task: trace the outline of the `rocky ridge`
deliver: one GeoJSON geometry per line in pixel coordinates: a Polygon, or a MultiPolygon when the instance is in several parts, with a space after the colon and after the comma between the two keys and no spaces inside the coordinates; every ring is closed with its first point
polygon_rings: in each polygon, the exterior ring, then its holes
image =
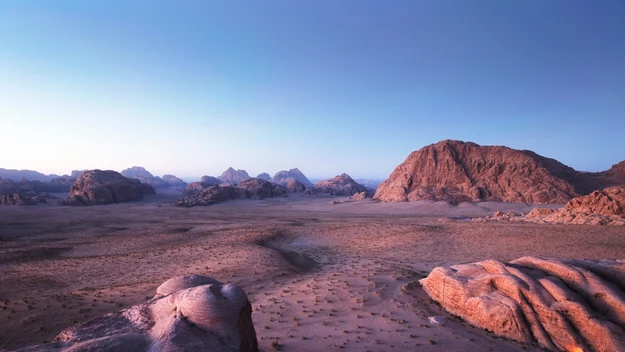
{"type": "Polygon", "coordinates": [[[351,196],[357,193],[364,192],[368,194],[372,193],[371,190],[361,185],[356,182],[347,174],[344,173],[328,180],[323,180],[318,182],[314,184],[314,191],[320,193],[326,193],[331,195],[340,196],[351,196]]]}
{"type": "Polygon", "coordinates": [[[250,177],[246,171],[241,169],[237,170],[236,170],[231,167],[230,167],[222,173],[218,178],[219,179],[224,182],[229,183],[236,184],[240,183],[245,180],[250,178],[250,177]]]}
{"type": "Polygon", "coordinates": [[[154,190],[149,184],[142,184],[138,179],[131,179],[123,176],[118,172],[110,170],[96,170],[84,171],[71,187],[68,197],[63,202],[64,205],[96,205],[123,202],[137,201],[143,199],[144,194],[153,194],[154,190]]]}
{"type": "Polygon", "coordinates": [[[260,199],[286,196],[287,192],[286,188],[268,181],[256,178],[249,178],[237,185],[225,184],[214,186],[204,186],[200,189],[189,190],[189,185],[184,196],[177,201],[174,205],[189,207],[201,205],[210,205],[228,200],[237,199],[260,199]]]}

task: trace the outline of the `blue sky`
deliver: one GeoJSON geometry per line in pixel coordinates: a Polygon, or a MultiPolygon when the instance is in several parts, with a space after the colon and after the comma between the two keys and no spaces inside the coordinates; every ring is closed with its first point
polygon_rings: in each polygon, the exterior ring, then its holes
{"type": "Polygon", "coordinates": [[[443,139],[457,139],[531,150],[581,170],[600,171],[625,158],[625,2],[620,0],[434,1],[372,1],[352,0],[330,1],[123,1],[7,0],[0,2],[0,124],[3,128],[0,167],[34,169],[48,173],[67,173],[72,169],[98,168],[119,170],[139,164],[156,174],[171,173],[184,177],[219,174],[229,166],[246,169],[251,175],[298,167],[311,178],[329,177],[345,172],[360,178],[385,178],[410,152],[443,139]]]}

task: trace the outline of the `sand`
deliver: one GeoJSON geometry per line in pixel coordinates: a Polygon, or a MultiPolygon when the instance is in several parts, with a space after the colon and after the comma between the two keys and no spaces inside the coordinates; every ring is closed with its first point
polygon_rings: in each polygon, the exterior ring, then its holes
{"type": "Polygon", "coordinates": [[[451,205],[441,202],[424,202],[381,204],[369,200],[353,201],[346,197],[296,195],[284,198],[257,201],[235,200],[208,207],[182,208],[172,206],[176,194],[152,196],[141,202],[89,207],[70,207],[51,204],[28,207],[0,207],[0,296],[0,348],[15,348],[49,341],[64,328],[93,317],[137,304],[154,295],[156,287],[169,278],[179,275],[197,273],[240,285],[248,294],[254,310],[252,315],[261,346],[264,350],[303,351],[407,351],[503,351],[540,350],[535,346],[524,346],[473,327],[448,314],[430,299],[416,282],[436,266],[492,259],[507,261],[526,255],[596,259],[625,257],[625,239],[622,228],[581,225],[546,225],[523,223],[464,221],[469,218],[489,215],[498,210],[528,213],[532,207],[518,204],[487,203],[451,205]],[[429,317],[443,317],[444,324],[432,323],[429,317]],[[341,204],[328,204],[337,199],[341,204]]]}

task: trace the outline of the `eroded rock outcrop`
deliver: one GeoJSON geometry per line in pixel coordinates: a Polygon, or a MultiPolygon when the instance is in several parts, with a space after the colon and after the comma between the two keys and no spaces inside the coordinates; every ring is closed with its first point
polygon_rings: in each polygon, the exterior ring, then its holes
{"type": "Polygon", "coordinates": [[[185,192],[186,195],[177,201],[175,205],[188,207],[200,205],[210,205],[232,199],[260,199],[286,196],[287,191],[286,188],[264,180],[256,178],[250,178],[237,185],[223,184],[216,186],[204,186],[200,183],[200,185],[190,184],[185,192]],[[188,189],[192,185],[202,187],[201,189],[188,189]]]}
{"type": "Polygon", "coordinates": [[[210,176],[209,176],[206,175],[201,177],[200,183],[204,184],[207,186],[211,186],[218,185],[223,183],[223,181],[217,178],[210,176]]]}
{"type": "Polygon", "coordinates": [[[303,192],[306,190],[306,186],[301,183],[295,179],[293,178],[288,180],[288,181],[284,186],[288,192],[299,193],[303,192]]]}
{"type": "Polygon", "coordinates": [[[170,187],[181,188],[187,187],[187,183],[181,179],[173,175],[169,174],[166,174],[162,176],[162,180],[167,183],[170,187]]]}
{"type": "Polygon", "coordinates": [[[555,351],[625,351],[625,260],[559,260],[537,257],[523,257],[506,264],[493,260],[447,267],[437,267],[424,279],[419,282],[429,295],[451,313],[460,317],[474,325],[491,331],[498,335],[526,343],[538,342],[542,347],[555,351]]]}
{"type": "Polygon", "coordinates": [[[245,180],[250,178],[250,177],[246,171],[241,169],[237,170],[236,170],[231,167],[230,167],[222,173],[218,178],[224,182],[227,183],[237,184],[240,183],[245,180]]]}
{"type": "Polygon", "coordinates": [[[309,187],[313,185],[301,171],[297,168],[294,168],[287,171],[285,170],[277,172],[274,176],[272,180],[273,182],[281,185],[286,186],[291,179],[293,179],[299,182],[305,186],[305,187],[309,187]]]}
{"type": "Polygon", "coordinates": [[[140,181],[136,179],[131,179],[123,176],[118,172],[110,170],[96,170],[84,171],[71,187],[68,197],[62,203],[66,205],[94,205],[136,201],[143,199],[144,194],[152,193],[155,191],[148,185],[142,185],[140,181]]]}
{"type": "Polygon", "coordinates": [[[314,191],[320,193],[326,193],[331,195],[340,196],[351,196],[357,193],[364,192],[368,194],[372,191],[354,181],[349,175],[344,173],[334,177],[334,178],[317,182],[314,186],[314,191]]]}
{"type": "Polygon", "coordinates": [[[552,159],[545,158],[529,151],[522,151],[500,146],[481,146],[474,143],[447,140],[423,148],[410,154],[406,160],[395,169],[389,178],[380,184],[374,198],[384,202],[393,202],[423,200],[441,200],[456,203],[468,201],[498,201],[537,204],[564,203],[578,195],[573,184],[566,180],[571,180],[577,175],[576,171],[552,159]]]}
{"type": "Polygon", "coordinates": [[[260,174],[255,178],[257,178],[262,179],[268,181],[272,181],[272,180],[271,176],[267,173],[262,173],[260,174]]]}
{"type": "Polygon", "coordinates": [[[252,307],[245,293],[240,287],[230,284],[224,284],[214,279],[198,275],[171,278],[157,289],[157,295],[145,303],[114,313],[95,318],[63,331],[50,343],[26,348],[19,351],[101,351],[105,352],[122,351],[161,351],[165,352],[204,351],[237,352],[258,352],[259,348],[251,316],[252,307]]]}
{"type": "Polygon", "coordinates": [[[142,183],[147,184],[155,188],[167,188],[171,185],[165,181],[161,178],[157,176],[156,177],[144,168],[139,166],[134,166],[124,170],[120,173],[125,177],[138,180],[142,183]]]}
{"type": "Polygon", "coordinates": [[[0,194],[0,205],[16,205],[20,206],[27,205],[36,205],[39,201],[28,196],[17,193],[10,194],[0,194]]]}

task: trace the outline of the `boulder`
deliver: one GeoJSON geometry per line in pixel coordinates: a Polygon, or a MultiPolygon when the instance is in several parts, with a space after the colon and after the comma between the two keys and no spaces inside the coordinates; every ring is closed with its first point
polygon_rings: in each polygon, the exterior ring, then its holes
{"type": "Polygon", "coordinates": [[[62,203],[66,205],[94,205],[136,201],[143,199],[143,195],[145,191],[149,191],[141,184],[139,180],[126,178],[116,171],[108,170],[105,171],[96,169],[83,172],[74,183],[71,188],[68,196],[62,203]]]}
{"type": "Polygon", "coordinates": [[[331,179],[317,182],[314,186],[315,192],[322,193],[326,193],[331,195],[340,196],[351,196],[357,193],[364,192],[368,194],[372,191],[357,183],[347,174],[344,173],[331,179]]]}
{"type": "Polygon", "coordinates": [[[491,331],[497,335],[529,344],[536,342],[545,349],[556,351],[625,351],[625,260],[560,260],[537,257],[523,257],[506,264],[494,260],[436,268],[420,282],[425,291],[447,311],[478,327],[491,331]]]}
{"type": "Polygon", "coordinates": [[[157,295],[145,303],[89,320],[61,332],[51,343],[24,348],[21,352],[58,351],[100,351],[104,352],[125,351],[151,351],[174,352],[197,351],[246,352],[258,352],[259,348],[252,318],[252,307],[245,293],[240,287],[230,284],[224,284],[214,279],[198,275],[170,279],[157,289],[157,295]]]}

